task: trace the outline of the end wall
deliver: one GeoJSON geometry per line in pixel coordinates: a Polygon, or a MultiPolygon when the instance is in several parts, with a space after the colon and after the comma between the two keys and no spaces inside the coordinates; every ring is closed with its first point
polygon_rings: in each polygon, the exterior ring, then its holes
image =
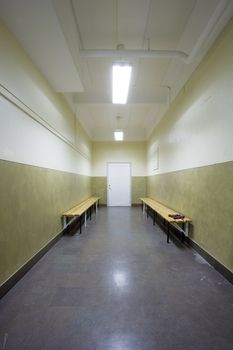
{"type": "Polygon", "coordinates": [[[131,163],[132,177],[132,204],[139,204],[140,202],[139,198],[145,196],[146,192],[146,142],[94,142],[92,152],[93,156],[92,169],[92,194],[101,197],[100,204],[107,204],[107,162],[127,162],[131,163]]]}

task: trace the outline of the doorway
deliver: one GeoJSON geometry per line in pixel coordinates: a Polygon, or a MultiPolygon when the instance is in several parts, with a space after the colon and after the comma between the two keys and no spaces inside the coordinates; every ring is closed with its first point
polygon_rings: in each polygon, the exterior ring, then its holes
{"type": "Polygon", "coordinates": [[[131,163],[107,163],[107,202],[108,206],[131,206],[131,163]]]}

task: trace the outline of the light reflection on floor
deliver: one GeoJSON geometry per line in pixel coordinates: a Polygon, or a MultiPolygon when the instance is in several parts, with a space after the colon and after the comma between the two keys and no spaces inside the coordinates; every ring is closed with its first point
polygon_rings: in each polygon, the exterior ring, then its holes
{"type": "Polygon", "coordinates": [[[125,271],[117,270],[113,273],[113,278],[114,282],[117,287],[122,288],[126,287],[128,284],[128,277],[126,272],[125,271]]]}

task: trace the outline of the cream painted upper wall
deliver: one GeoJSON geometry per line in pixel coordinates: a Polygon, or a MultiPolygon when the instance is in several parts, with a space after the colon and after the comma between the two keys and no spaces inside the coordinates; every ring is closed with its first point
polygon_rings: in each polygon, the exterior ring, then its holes
{"type": "Polygon", "coordinates": [[[92,176],[107,176],[107,162],[130,162],[132,166],[132,176],[146,176],[146,142],[94,142],[92,152],[93,157],[92,166],[92,176]]]}
{"type": "Polygon", "coordinates": [[[0,21],[0,74],[1,78],[0,85],[0,121],[1,125],[0,134],[0,158],[11,161],[50,168],[60,170],[90,175],[91,167],[91,140],[85,132],[61,94],[55,92],[46,80],[33,64],[20,45],[12,35],[4,24],[0,21]]]}
{"type": "Polygon", "coordinates": [[[161,173],[225,162],[233,160],[233,46],[233,21],[232,19],[227,27],[215,43],[174,102],[166,115],[155,129],[148,142],[148,175],[161,173]],[[158,150],[159,158],[158,160],[159,166],[157,170],[153,170],[156,149],[158,150]]]}

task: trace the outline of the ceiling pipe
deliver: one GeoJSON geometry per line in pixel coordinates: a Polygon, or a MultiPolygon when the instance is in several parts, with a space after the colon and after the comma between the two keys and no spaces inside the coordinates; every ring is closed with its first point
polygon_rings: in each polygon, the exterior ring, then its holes
{"type": "Polygon", "coordinates": [[[189,57],[186,53],[182,51],[170,50],[130,50],[126,49],[120,50],[106,50],[108,49],[100,50],[84,49],[80,49],[80,55],[83,57],[104,58],[104,57],[115,58],[113,57],[121,58],[125,57],[146,58],[173,58],[180,59],[185,62],[187,61],[189,57]]]}
{"type": "Polygon", "coordinates": [[[124,44],[118,44],[116,49],[102,49],[98,50],[92,49],[84,49],[84,47],[78,22],[74,5],[73,0],[70,0],[71,7],[75,22],[77,31],[79,46],[79,52],[80,56],[88,58],[106,58],[104,57],[111,58],[115,58],[113,57],[120,58],[126,57],[139,58],[151,58],[155,59],[166,58],[173,58],[180,59],[186,63],[190,57],[185,52],[177,50],[156,50],[152,49],[142,50],[125,49],[124,44]]]}
{"type": "Polygon", "coordinates": [[[70,0],[71,7],[77,29],[77,33],[79,41],[79,50],[80,56],[85,57],[102,58],[106,57],[113,58],[115,57],[120,58],[126,57],[152,58],[156,59],[164,58],[179,59],[183,61],[184,63],[189,64],[194,61],[198,51],[204,43],[211,35],[214,27],[217,32],[218,25],[221,20],[221,16],[223,16],[223,22],[226,23],[226,15],[228,19],[231,14],[233,10],[232,0],[221,0],[215,11],[213,16],[195,46],[191,53],[189,55],[182,51],[178,50],[155,50],[151,49],[145,50],[129,50],[124,48],[124,45],[120,44],[117,45],[117,49],[113,50],[104,49],[98,50],[88,49],[84,49],[84,47],[81,36],[73,0],[70,0]]]}

